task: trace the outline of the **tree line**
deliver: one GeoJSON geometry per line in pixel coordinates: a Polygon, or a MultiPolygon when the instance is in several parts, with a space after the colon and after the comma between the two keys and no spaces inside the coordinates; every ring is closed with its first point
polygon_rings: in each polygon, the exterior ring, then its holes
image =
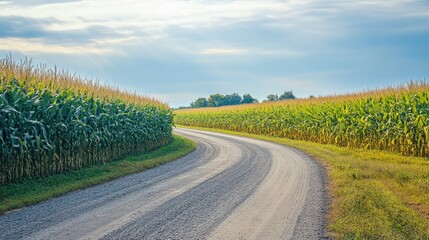
{"type": "MultiPolygon", "coordinates": [[[[237,93],[229,94],[225,95],[217,93],[216,94],[212,94],[207,98],[202,97],[197,99],[189,105],[192,108],[215,107],[235,105],[245,104],[258,103],[258,99],[254,98],[249,94],[247,93],[241,96],[237,93]]],[[[291,99],[296,99],[292,91],[285,91],[282,95],[273,94],[269,94],[263,102],[272,101],[277,101],[291,99]]]]}

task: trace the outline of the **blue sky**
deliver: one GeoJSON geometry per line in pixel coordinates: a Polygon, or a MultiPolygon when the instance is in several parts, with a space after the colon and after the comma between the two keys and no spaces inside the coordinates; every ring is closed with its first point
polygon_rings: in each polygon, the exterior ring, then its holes
{"type": "Polygon", "coordinates": [[[185,106],[197,98],[214,93],[228,94],[236,92],[240,94],[248,93],[262,101],[268,94],[291,90],[299,97],[339,94],[404,83],[411,80],[429,79],[429,0],[364,0],[360,1],[308,0],[279,1],[271,0],[159,0],[94,0],[90,1],[64,0],[32,0],[0,1],[0,57],[11,52],[15,59],[25,56],[32,58],[34,62],[67,69],[82,76],[100,80],[137,93],[149,95],[162,99],[174,107],[185,106]]]}

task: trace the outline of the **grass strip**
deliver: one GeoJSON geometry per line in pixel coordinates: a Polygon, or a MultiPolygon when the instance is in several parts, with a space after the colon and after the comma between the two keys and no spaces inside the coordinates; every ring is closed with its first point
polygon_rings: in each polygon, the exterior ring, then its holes
{"type": "Polygon", "coordinates": [[[27,179],[19,183],[0,186],[0,214],[10,210],[33,204],[79,189],[81,189],[108,181],[126,175],[143,171],[182,157],[196,149],[196,144],[188,139],[175,135],[172,143],[157,150],[139,155],[127,157],[122,160],[114,161],[87,167],[82,169],[36,179],[27,179]]]}
{"type": "MultiPolygon", "coordinates": [[[[330,237],[336,239],[429,239],[429,162],[427,158],[404,156],[399,154],[376,150],[354,149],[303,141],[298,141],[282,138],[265,136],[215,129],[191,127],[193,129],[205,130],[230,134],[270,141],[294,147],[307,153],[322,163],[326,168],[329,180],[329,188],[331,203],[329,217],[328,232],[330,237]]],[[[179,126],[188,128],[188,126],[179,126]]]]}

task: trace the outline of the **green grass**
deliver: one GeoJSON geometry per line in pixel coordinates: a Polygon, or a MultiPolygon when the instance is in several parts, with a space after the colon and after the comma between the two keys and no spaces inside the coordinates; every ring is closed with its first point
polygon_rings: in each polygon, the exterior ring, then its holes
{"type": "Polygon", "coordinates": [[[287,139],[227,131],[217,129],[193,128],[237,135],[275,142],[297,148],[311,155],[325,166],[329,179],[329,190],[331,199],[328,228],[329,236],[335,239],[429,239],[429,160],[425,158],[403,156],[399,154],[375,150],[354,149],[303,141],[296,141],[287,139]]]}
{"type": "Polygon", "coordinates": [[[196,149],[196,144],[189,140],[179,136],[174,136],[173,143],[151,152],[125,158],[125,159],[92,166],[62,174],[58,174],[42,178],[34,179],[28,179],[16,184],[11,184],[0,187],[0,214],[10,210],[37,203],[50,198],[58,196],[71,191],[88,187],[126,175],[139,172],[151,168],[158,166],[165,163],[179,158],[196,149]]]}

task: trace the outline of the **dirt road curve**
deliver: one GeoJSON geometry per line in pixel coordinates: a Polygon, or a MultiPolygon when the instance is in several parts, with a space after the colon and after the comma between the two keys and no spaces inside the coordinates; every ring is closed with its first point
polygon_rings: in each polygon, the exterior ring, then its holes
{"type": "Polygon", "coordinates": [[[176,133],[190,138],[198,142],[198,149],[189,155],[176,161],[145,172],[124,177],[98,186],[75,192],[29,207],[0,216],[0,239],[223,239],[321,239],[325,237],[326,214],[328,202],[325,189],[325,176],[322,168],[313,160],[304,154],[292,149],[277,144],[244,138],[193,130],[177,129],[176,133]]]}

